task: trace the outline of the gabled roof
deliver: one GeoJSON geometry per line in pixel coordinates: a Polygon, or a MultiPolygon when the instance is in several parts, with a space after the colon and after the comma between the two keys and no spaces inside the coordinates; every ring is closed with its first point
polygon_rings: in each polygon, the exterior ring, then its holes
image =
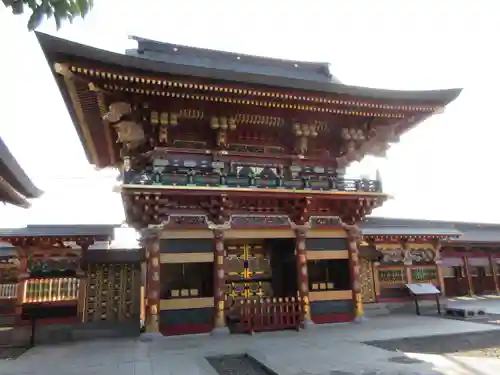
{"type": "Polygon", "coordinates": [[[24,207],[28,207],[29,203],[26,199],[36,198],[42,196],[42,191],[35,186],[18,163],[0,136],[0,201],[4,201],[12,204],[24,207]]]}
{"type": "Polygon", "coordinates": [[[107,51],[56,37],[36,31],[36,35],[47,60],[51,66],[59,60],[75,61],[77,59],[113,65],[138,71],[236,82],[279,88],[326,93],[344,94],[360,98],[388,100],[400,102],[412,101],[445,106],[459,96],[461,89],[432,90],[422,91],[406,91],[378,89],[345,85],[335,81],[335,79],[325,80],[320,78],[326,75],[326,63],[300,63],[305,65],[302,72],[292,75],[289,68],[283,68],[287,64],[295,68],[296,63],[300,69],[299,62],[283,60],[276,60],[252,56],[248,64],[237,69],[237,64],[228,65],[227,60],[232,56],[245,56],[230,53],[187,47],[183,53],[187,53],[186,57],[173,59],[172,54],[164,51],[170,47],[181,49],[175,45],[156,42],[136,37],[145,55],[141,57],[141,48],[133,52],[129,51],[127,55],[107,51]],[[226,65],[216,63],[211,59],[204,60],[189,58],[200,53],[226,61],[226,65]],[[322,70],[315,74],[311,74],[314,69],[322,70]],[[281,69],[282,75],[278,74],[281,69]]]}

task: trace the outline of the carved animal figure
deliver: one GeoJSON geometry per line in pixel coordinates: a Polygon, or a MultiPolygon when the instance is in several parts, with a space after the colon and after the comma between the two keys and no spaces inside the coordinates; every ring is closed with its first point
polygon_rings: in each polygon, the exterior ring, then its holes
{"type": "Polygon", "coordinates": [[[118,137],[117,142],[125,145],[128,149],[132,150],[138,147],[144,143],[145,137],[144,130],[140,125],[133,121],[122,121],[113,125],[117,133],[118,137]]]}
{"type": "Polygon", "coordinates": [[[121,121],[124,117],[124,116],[132,114],[132,107],[129,103],[123,102],[114,102],[109,107],[109,112],[104,115],[103,119],[111,124],[115,128],[118,137],[117,142],[125,145],[129,150],[133,150],[143,144],[145,140],[145,136],[144,131],[141,125],[134,121],[131,120],[129,115],[126,120],[121,121]]]}
{"type": "Polygon", "coordinates": [[[104,115],[103,118],[106,121],[108,121],[113,124],[114,123],[118,122],[124,115],[129,114],[132,112],[132,108],[130,104],[125,102],[118,102],[111,104],[109,107],[109,112],[104,115]]]}

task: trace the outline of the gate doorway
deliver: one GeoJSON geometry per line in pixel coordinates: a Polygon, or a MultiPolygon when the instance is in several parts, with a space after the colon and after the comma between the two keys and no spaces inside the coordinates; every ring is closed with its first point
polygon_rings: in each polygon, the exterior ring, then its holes
{"type": "Polygon", "coordinates": [[[225,294],[226,322],[232,332],[242,332],[276,330],[297,327],[300,319],[297,300],[297,272],[295,254],[295,241],[291,239],[267,239],[265,240],[242,241],[238,240],[227,241],[226,245],[224,266],[225,270],[225,294]]]}

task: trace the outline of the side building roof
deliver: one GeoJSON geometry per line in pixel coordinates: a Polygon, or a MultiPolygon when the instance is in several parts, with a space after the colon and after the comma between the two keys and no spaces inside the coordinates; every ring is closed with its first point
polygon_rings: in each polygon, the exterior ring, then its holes
{"type": "Polygon", "coordinates": [[[29,225],[23,228],[4,228],[0,229],[0,241],[7,241],[10,239],[21,238],[54,237],[69,241],[82,237],[90,237],[97,241],[110,241],[114,239],[114,231],[121,225],[29,225]]]}
{"type": "Polygon", "coordinates": [[[28,199],[37,198],[42,195],[42,191],[35,186],[16,160],[1,137],[0,138],[0,201],[23,207],[29,207],[28,199]]]}
{"type": "Polygon", "coordinates": [[[408,219],[369,217],[364,220],[360,225],[363,236],[429,236],[433,235],[437,236],[448,237],[447,242],[451,244],[463,244],[467,243],[476,244],[491,244],[496,243],[500,244],[500,224],[445,221],[408,219]]]}

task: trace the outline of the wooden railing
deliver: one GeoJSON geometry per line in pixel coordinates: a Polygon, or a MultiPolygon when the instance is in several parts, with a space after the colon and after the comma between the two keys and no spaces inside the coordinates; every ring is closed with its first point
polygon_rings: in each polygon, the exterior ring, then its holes
{"type": "Polygon", "coordinates": [[[0,299],[13,299],[17,298],[17,288],[18,284],[16,283],[10,283],[6,284],[0,284],[0,299]]]}
{"type": "Polygon", "coordinates": [[[79,278],[74,278],[66,277],[64,278],[52,278],[30,279],[25,281],[25,285],[23,303],[37,303],[44,302],[67,301],[78,299],[79,278]]]}
{"type": "Polygon", "coordinates": [[[255,300],[241,300],[239,305],[234,306],[232,313],[233,313],[237,321],[235,325],[235,331],[243,333],[249,333],[265,331],[289,329],[294,329],[299,330],[303,315],[302,304],[300,298],[293,298],[279,298],[255,300]]]}
{"type": "Polygon", "coordinates": [[[327,191],[358,192],[382,193],[382,186],[381,182],[377,180],[361,179],[351,179],[326,175],[319,178],[300,177],[291,179],[286,179],[279,176],[275,178],[263,178],[256,176],[249,176],[232,174],[222,175],[214,173],[196,174],[195,172],[189,173],[157,172],[148,170],[144,171],[128,171],[122,176],[124,184],[156,185],[165,186],[186,186],[244,188],[249,187],[270,189],[275,188],[295,190],[299,189],[327,191]]]}

